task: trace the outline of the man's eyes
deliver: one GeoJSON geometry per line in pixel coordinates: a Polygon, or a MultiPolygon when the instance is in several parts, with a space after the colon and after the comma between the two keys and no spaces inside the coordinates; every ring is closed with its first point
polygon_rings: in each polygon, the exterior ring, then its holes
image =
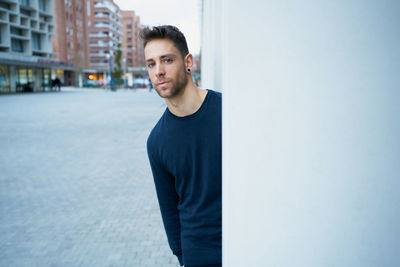
{"type": "MultiPolygon", "coordinates": [[[[173,59],[169,58],[165,58],[163,61],[163,62],[168,63],[172,63],[173,61],[173,59]]],[[[155,65],[154,61],[153,63],[148,63],[147,66],[149,68],[151,68],[155,66],[155,65]]]]}

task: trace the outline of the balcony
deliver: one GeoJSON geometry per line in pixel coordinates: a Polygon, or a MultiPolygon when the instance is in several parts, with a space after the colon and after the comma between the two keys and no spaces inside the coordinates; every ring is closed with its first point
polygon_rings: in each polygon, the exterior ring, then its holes
{"type": "Polygon", "coordinates": [[[89,37],[108,37],[109,35],[108,34],[100,33],[91,33],[90,32],[89,37]]]}

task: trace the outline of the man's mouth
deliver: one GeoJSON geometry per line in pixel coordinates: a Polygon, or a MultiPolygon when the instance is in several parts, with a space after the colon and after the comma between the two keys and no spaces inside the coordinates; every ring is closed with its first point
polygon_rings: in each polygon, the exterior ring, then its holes
{"type": "Polygon", "coordinates": [[[164,81],[159,83],[158,82],[157,86],[161,86],[167,84],[168,82],[169,81],[164,81]]]}

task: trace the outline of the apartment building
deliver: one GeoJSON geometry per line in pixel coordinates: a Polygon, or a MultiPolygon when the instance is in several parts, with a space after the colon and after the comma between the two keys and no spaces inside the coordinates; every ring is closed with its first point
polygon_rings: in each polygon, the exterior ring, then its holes
{"type": "MultiPolygon", "coordinates": [[[[136,63],[138,67],[144,67],[145,65],[145,61],[144,48],[142,44],[142,42],[139,37],[139,33],[138,35],[136,35],[138,45],[137,48],[136,52],[137,58],[137,63],[136,63]]],[[[141,24],[140,23],[140,18],[138,18],[137,22],[138,32],[144,28],[146,26],[141,24]]]]}
{"type": "Polygon", "coordinates": [[[53,57],[60,61],[74,66],[74,70],[68,70],[64,71],[64,85],[82,86],[81,85],[83,79],[82,74],[89,66],[88,32],[87,13],[87,7],[86,0],[54,0],[56,21],[55,22],[56,35],[52,37],[53,51],[53,57]]]}
{"type": "Polygon", "coordinates": [[[122,27],[123,37],[122,41],[123,53],[123,58],[125,58],[127,67],[139,67],[144,66],[144,50],[141,42],[139,38],[139,32],[141,28],[140,17],[135,15],[135,11],[121,11],[122,17],[122,27]]]}
{"type": "Polygon", "coordinates": [[[119,49],[118,45],[122,43],[122,36],[121,13],[120,8],[111,0],[90,0],[87,12],[88,16],[89,36],[89,49],[90,67],[91,71],[86,73],[86,78],[93,80],[100,80],[107,82],[110,78],[111,71],[114,66],[115,52],[119,49]]]}
{"type": "Polygon", "coordinates": [[[139,38],[139,33],[141,29],[140,18],[139,16],[136,16],[134,11],[130,10],[131,11],[121,11],[122,17],[122,31],[123,35],[122,44],[123,59],[125,71],[125,80],[129,86],[132,83],[134,78],[139,77],[144,77],[148,75],[144,66],[144,49],[141,42],[139,38]]]}
{"type": "Polygon", "coordinates": [[[122,37],[123,35],[122,42],[122,53],[124,61],[126,67],[131,67],[135,66],[136,54],[136,44],[137,38],[135,38],[138,33],[137,28],[135,22],[135,15],[134,11],[121,11],[122,19],[122,37]]]}
{"type": "Polygon", "coordinates": [[[49,0],[0,0],[0,92],[4,93],[30,91],[45,91],[51,89],[51,84],[52,70],[62,67],[67,69],[71,66],[65,65],[58,61],[52,59],[52,48],[51,39],[54,33],[54,10],[53,1],[49,0]]]}

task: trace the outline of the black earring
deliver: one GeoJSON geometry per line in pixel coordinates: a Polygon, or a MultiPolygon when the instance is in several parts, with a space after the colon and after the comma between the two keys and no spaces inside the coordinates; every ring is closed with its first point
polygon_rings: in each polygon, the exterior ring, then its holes
{"type": "Polygon", "coordinates": [[[190,70],[192,69],[188,68],[188,72],[192,71],[190,70]]]}

